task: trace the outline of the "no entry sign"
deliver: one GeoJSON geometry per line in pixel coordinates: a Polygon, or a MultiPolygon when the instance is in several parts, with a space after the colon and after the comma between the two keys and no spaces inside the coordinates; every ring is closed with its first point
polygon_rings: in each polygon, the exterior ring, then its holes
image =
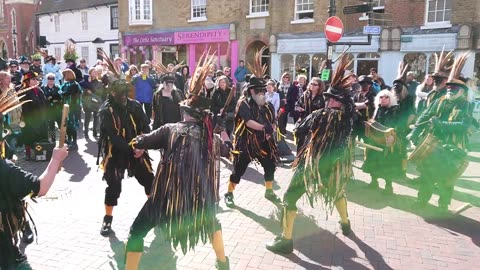
{"type": "Polygon", "coordinates": [[[324,31],[326,37],[328,41],[334,43],[336,42],[342,37],[344,28],[343,24],[340,18],[336,16],[333,16],[328,18],[325,24],[324,31]]]}

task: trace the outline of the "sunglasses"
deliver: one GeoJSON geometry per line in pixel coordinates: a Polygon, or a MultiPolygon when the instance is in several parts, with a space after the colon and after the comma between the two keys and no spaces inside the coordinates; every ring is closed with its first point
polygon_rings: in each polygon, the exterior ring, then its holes
{"type": "Polygon", "coordinates": [[[17,68],[19,66],[10,66],[10,68],[17,68]]]}
{"type": "Polygon", "coordinates": [[[387,96],[381,96],[378,98],[383,99],[388,99],[391,97],[387,96]]]}

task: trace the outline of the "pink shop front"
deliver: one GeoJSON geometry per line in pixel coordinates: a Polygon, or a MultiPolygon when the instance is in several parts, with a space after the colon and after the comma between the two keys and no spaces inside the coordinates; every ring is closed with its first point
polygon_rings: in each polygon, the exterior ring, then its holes
{"type": "Polygon", "coordinates": [[[122,55],[126,58],[133,64],[138,64],[142,63],[146,60],[151,60],[153,59],[166,65],[178,61],[182,61],[190,66],[191,69],[196,66],[199,59],[204,52],[209,49],[211,53],[217,54],[217,69],[228,66],[235,70],[238,63],[238,40],[230,40],[230,31],[227,27],[223,29],[215,29],[192,31],[164,32],[136,33],[124,33],[123,39],[122,55]]]}

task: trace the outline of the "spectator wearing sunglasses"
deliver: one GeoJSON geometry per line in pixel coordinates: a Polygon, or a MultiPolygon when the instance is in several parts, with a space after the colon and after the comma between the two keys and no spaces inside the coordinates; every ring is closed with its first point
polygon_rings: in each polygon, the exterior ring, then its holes
{"type": "Polygon", "coordinates": [[[61,118],[63,105],[63,101],[61,96],[59,92],[61,87],[55,83],[56,78],[54,73],[49,73],[44,77],[46,77],[47,83],[42,86],[42,89],[45,95],[49,102],[49,108],[47,113],[48,117],[49,138],[52,142],[56,141],[56,129],[55,124],[56,122],[59,129],[61,126],[61,118]]]}

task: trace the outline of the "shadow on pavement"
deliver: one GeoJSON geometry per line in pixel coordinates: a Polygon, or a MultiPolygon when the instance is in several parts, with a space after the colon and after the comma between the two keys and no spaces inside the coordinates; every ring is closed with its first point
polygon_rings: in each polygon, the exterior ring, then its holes
{"type": "Polygon", "coordinates": [[[66,159],[63,164],[64,166],[64,170],[72,175],[70,179],[71,182],[80,182],[84,180],[86,175],[90,172],[91,168],[89,168],[87,164],[84,160],[82,156],[77,152],[79,151],[71,151],[66,159]]]}
{"type": "Polygon", "coordinates": [[[476,221],[461,215],[455,215],[451,213],[446,213],[434,206],[430,204],[422,208],[419,208],[415,205],[416,197],[405,195],[393,194],[395,195],[386,195],[379,189],[374,190],[367,187],[367,184],[361,181],[356,181],[356,185],[349,185],[347,188],[348,200],[355,203],[371,209],[382,209],[388,206],[397,209],[414,214],[423,218],[428,223],[450,230],[452,234],[458,233],[470,237],[475,245],[480,246],[480,233],[477,232],[480,230],[480,223],[476,221]]]}
{"type": "Polygon", "coordinates": [[[125,243],[117,238],[115,233],[113,230],[111,234],[109,237],[110,246],[114,254],[110,261],[109,262],[110,267],[111,265],[111,269],[125,269],[124,261],[125,259],[125,243]],[[112,261],[113,259],[116,263],[117,267],[114,266],[112,261]]]}
{"type": "Polygon", "coordinates": [[[161,230],[158,228],[154,228],[155,236],[149,247],[145,247],[144,254],[142,257],[139,269],[150,269],[154,270],[158,269],[173,270],[177,269],[177,257],[172,247],[170,242],[164,239],[161,235],[161,230]]]}
{"type": "Polygon", "coordinates": [[[85,148],[84,152],[91,155],[96,158],[98,155],[98,145],[97,141],[91,140],[90,138],[85,140],[86,141],[85,145],[86,149],[85,148]]]}
{"type": "MultiPolygon", "coordinates": [[[[295,252],[288,255],[281,255],[298,265],[306,269],[331,269],[331,267],[340,266],[344,269],[370,269],[357,261],[360,259],[356,256],[356,251],[344,244],[338,237],[327,230],[320,228],[312,217],[308,217],[299,212],[295,221],[294,232],[294,249],[303,255],[307,257],[316,264],[302,260],[295,252]]],[[[279,212],[278,207],[275,213],[268,218],[263,217],[256,214],[249,210],[237,206],[236,209],[246,216],[255,221],[267,230],[277,235],[281,235],[281,224],[279,220],[279,212]]],[[[374,261],[370,261],[371,265],[378,269],[379,261],[383,262],[381,269],[391,269],[380,256],[380,261],[376,256],[374,261]]],[[[371,247],[367,246],[362,242],[361,250],[366,249],[370,252],[374,251],[371,247]]],[[[376,250],[373,254],[379,254],[376,250]]]]}

